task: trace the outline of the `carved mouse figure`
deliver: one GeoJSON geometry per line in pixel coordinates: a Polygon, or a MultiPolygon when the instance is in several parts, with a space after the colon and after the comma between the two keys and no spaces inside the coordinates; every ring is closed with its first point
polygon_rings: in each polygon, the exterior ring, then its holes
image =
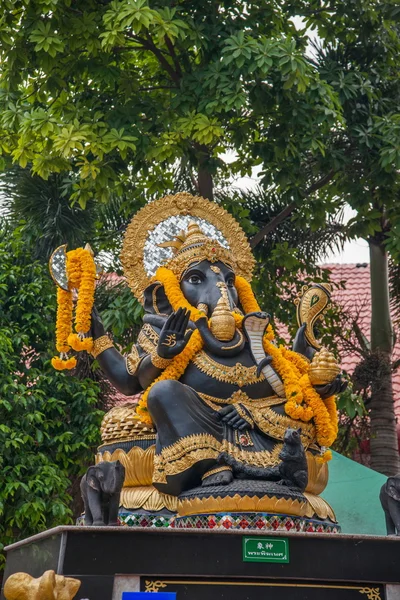
{"type": "Polygon", "coordinates": [[[80,484],[82,499],[83,497],[85,512],[85,525],[92,525],[96,526],[109,525],[118,525],[118,515],[120,495],[125,476],[125,468],[118,460],[110,462],[101,462],[94,466],[89,467],[80,484]]]}
{"type": "Polygon", "coordinates": [[[222,464],[227,464],[231,466],[235,475],[239,478],[249,478],[276,481],[280,484],[302,492],[306,489],[308,481],[308,470],[306,454],[301,439],[301,429],[297,429],[287,428],[283,441],[283,447],[279,455],[282,462],[277,467],[267,468],[260,468],[238,462],[226,453],[221,453],[218,460],[222,464]]]}
{"type": "Polygon", "coordinates": [[[384,510],[386,523],[387,535],[395,535],[400,536],[400,475],[389,477],[386,483],[382,487],[380,493],[380,499],[383,510],[384,510]]]}

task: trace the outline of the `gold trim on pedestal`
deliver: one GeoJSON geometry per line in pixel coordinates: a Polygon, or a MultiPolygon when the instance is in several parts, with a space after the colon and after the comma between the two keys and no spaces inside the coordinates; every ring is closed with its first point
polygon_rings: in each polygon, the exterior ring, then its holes
{"type": "Polygon", "coordinates": [[[152,486],[139,486],[135,487],[124,487],[121,492],[120,505],[129,510],[142,509],[152,512],[156,512],[165,508],[172,512],[176,512],[177,508],[178,498],[174,496],[163,494],[152,486]]]}
{"type": "Polygon", "coordinates": [[[288,498],[280,498],[265,496],[260,497],[252,496],[242,496],[235,494],[234,496],[195,498],[179,500],[178,505],[178,516],[189,516],[195,514],[211,514],[223,512],[259,512],[276,513],[297,516],[305,516],[307,511],[307,502],[288,498]]]}
{"type": "Polygon", "coordinates": [[[125,468],[125,476],[124,487],[137,486],[148,486],[152,484],[154,464],[155,444],[144,450],[136,445],[130,449],[128,453],[121,449],[117,449],[112,452],[107,451],[102,454],[98,453],[96,457],[96,464],[103,461],[109,462],[119,460],[125,468]]]}
{"type": "Polygon", "coordinates": [[[128,403],[113,408],[104,416],[100,430],[103,445],[109,445],[115,443],[139,439],[143,440],[148,439],[155,439],[156,432],[154,428],[141,422],[138,418],[136,411],[137,403],[128,403]]]}
{"type": "Polygon", "coordinates": [[[308,467],[308,483],[305,491],[314,495],[319,495],[326,487],[328,483],[328,475],[329,477],[328,467],[327,463],[322,463],[318,460],[316,456],[310,452],[306,452],[307,461],[308,467]]]}
{"type": "Polygon", "coordinates": [[[314,494],[313,494],[304,491],[304,495],[308,501],[308,505],[306,515],[309,518],[313,518],[315,514],[319,518],[324,520],[328,518],[335,523],[337,522],[335,513],[330,505],[322,498],[314,494]]]}

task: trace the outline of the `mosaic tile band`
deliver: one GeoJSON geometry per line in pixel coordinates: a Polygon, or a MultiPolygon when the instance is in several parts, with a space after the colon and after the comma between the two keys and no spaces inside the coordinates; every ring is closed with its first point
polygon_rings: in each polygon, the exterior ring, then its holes
{"type": "Polygon", "coordinates": [[[341,529],[337,524],[299,517],[261,513],[233,513],[229,514],[223,513],[208,515],[195,515],[184,517],[176,517],[174,524],[174,528],[187,528],[206,529],[225,530],[268,531],[285,531],[321,533],[340,533],[341,529]]]}
{"type": "MultiPolygon", "coordinates": [[[[174,515],[148,514],[120,511],[119,516],[120,526],[152,528],[206,529],[208,530],[271,531],[323,533],[335,534],[341,532],[341,527],[337,524],[299,517],[261,513],[223,513],[208,515],[195,515],[184,517],[178,517],[174,515]]],[[[77,525],[84,525],[82,516],[77,519],[77,525]]]]}

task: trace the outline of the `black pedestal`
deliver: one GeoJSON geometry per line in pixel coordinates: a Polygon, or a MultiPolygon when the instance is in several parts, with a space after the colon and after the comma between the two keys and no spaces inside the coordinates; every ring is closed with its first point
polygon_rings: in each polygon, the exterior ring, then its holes
{"type": "Polygon", "coordinates": [[[36,577],[42,575],[45,570],[53,569],[59,574],[76,577],[83,582],[75,600],[121,600],[121,594],[116,590],[177,591],[177,600],[260,600],[266,598],[300,600],[337,600],[366,599],[375,600],[396,598],[396,586],[390,586],[391,593],[387,593],[386,584],[400,584],[400,538],[388,537],[288,533],[222,532],[187,530],[147,530],[124,527],[58,527],[8,547],[5,579],[14,572],[23,571],[36,577]]]}

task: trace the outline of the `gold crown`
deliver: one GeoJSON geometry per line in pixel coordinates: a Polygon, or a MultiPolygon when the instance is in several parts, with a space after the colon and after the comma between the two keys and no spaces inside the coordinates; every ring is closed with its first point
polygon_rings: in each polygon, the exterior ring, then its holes
{"type": "Polygon", "coordinates": [[[173,271],[176,276],[180,279],[189,266],[194,263],[199,263],[205,260],[213,262],[221,261],[235,271],[236,269],[236,263],[231,252],[219,244],[219,242],[208,237],[203,233],[197,223],[193,221],[188,224],[187,232],[182,231],[172,240],[158,245],[164,248],[171,247],[175,255],[165,263],[165,266],[173,271]]]}

